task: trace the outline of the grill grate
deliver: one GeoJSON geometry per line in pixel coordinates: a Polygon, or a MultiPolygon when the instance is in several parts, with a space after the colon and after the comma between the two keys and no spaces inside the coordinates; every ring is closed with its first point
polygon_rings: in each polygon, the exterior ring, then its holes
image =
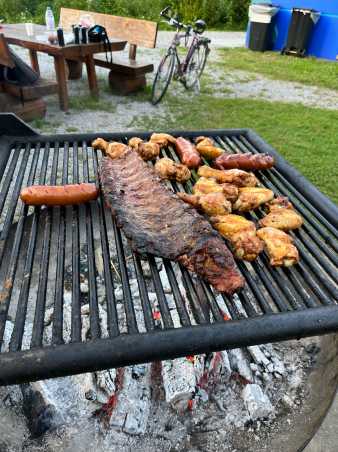
{"type": "MultiPolygon", "coordinates": [[[[269,266],[267,257],[264,253],[253,263],[239,262],[239,267],[247,281],[243,291],[231,298],[218,294],[179,265],[150,255],[145,258],[133,254],[101,198],[86,205],[46,208],[24,206],[19,199],[20,188],[32,184],[60,184],[84,182],[98,182],[97,172],[102,153],[93,151],[90,144],[95,135],[42,136],[1,139],[0,177],[0,331],[0,384],[7,384],[130,364],[246,345],[338,331],[337,237],[337,207],[321,194],[251,131],[245,130],[177,132],[191,139],[201,134],[212,136],[227,152],[269,152],[278,157],[275,169],[257,173],[260,182],[276,194],[287,195],[305,220],[302,230],[292,233],[301,256],[300,264],[288,269],[274,269],[269,266]],[[89,310],[89,333],[85,338],[82,311],[86,306],[89,310]]],[[[192,181],[185,184],[171,183],[175,191],[191,191],[192,181]]],[[[126,141],[131,134],[111,135],[103,134],[105,138],[126,141]]],[[[255,221],[262,217],[264,211],[258,210],[247,216],[255,221]]],[[[173,149],[167,148],[162,154],[179,161],[173,149]]],[[[136,134],[145,138],[150,134],[136,134]]],[[[193,181],[198,179],[193,170],[193,181]]]]}

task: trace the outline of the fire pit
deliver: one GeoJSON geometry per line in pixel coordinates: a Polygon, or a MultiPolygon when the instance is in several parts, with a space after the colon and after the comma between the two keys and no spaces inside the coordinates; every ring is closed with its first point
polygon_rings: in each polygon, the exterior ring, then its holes
{"type": "MultiPolygon", "coordinates": [[[[101,154],[92,150],[90,143],[98,135],[39,136],[22,124],[8,122],[7,129],[21,128],[16,137],[3,135],[0,140],[0,285],[0,385],[22,384],[1,389],[3,417],[23,427],[22,431],[11,436],[10,427],[0,435],[6,445],[24,441],[25,435],[39,438],[26,441],[27,450],[37,451],[46,446],[53,450],[79,450],[85,445],[101,451],[113,445],[120,450],[218,450],[226,446],[231,450],[244,450],[250,442],[251,450],[278,449],[282,438],[289,429],[288,440],[297,450],[308,441],[325,413],[334,392],[337,376],[335,337],[271,344],[275,342],[338,331],[337,244],[338,209],[255,134],[248,130],[203,131],[179,133],[189,139],[202,134],[212,137],[229,152],[268,152],[276,158],[276,168],[256,173],[262,184],[277,194],[288,196],[305,220],[304,228],[292,234],[301,255],[301,263],[291,269],[272,269],[264,255],[253,263],[241,262],[239,267],[246,280],[244,291],[232,297],[222,296],[177,264],[151,256],[141,257],[133,253],[101,199],[86,205],[50,208],[26,207],[18,198],[21,187],[35,183],[58,184],[97,181],[97,169],[101,154]],[[308,417],[307,428],[298,429],[300,415],[308,417]],[[24,412],[28,421],[28,430],[21,417],[24,412]],[[317,386],[318,375],[325,375],[317,386]]],[[[126,141],[131,134],[100,134],[103,138],[126,141]]],[[[191,184],[173,184],[174,191],[190,191],[191,184]]],[[[166,149],[163,154],[178,159],[172,149],[166,149]]],[[[150,133],[140,133],[146,139],[150,133]]]]}

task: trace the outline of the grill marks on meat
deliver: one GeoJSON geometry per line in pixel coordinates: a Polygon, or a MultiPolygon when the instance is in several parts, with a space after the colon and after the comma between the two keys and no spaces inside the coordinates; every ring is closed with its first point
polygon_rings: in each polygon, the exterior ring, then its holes
{"type": "Polygon", "coordinates": [[[117,222],[118,226],[122,228],[126,236],[131,242],[132,249],[140,253],[148,253],[180,262],[190,270],[195,272],[211,284],[220,292],[233,293],[244,285],[244,280],[237,268],[232,255],[221,238],[208,222],[192,208],[183,202],[161,182],[155,171],[142,161],[138,154],[128,148],[124,154],[115,159],[105,158],[101,161],[100,174],[102,186],[106,201],[110,207],[117,222]]]}

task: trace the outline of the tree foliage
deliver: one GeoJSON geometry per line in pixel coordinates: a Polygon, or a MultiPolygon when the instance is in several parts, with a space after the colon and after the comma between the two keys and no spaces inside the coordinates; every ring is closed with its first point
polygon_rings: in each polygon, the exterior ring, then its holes
{"type": "Polygon", "coordinates": [[[71,8],[89,10],[111,14],[149,19],[159,21],[159,13],[165,6],[170,5],[179,16],[182,21],[191,22],[199,18],[205,19],[209,27],[214,27],[228,25],[235,28],[244,26],[247,20],[247,11],[250,0],[134,0],[22,0],[0,0],[0,17],[4,19],[8,22],[23,21],[28,19],[33,20],[38,23],[44,23],[44,15],[47,6],[51,6],[57,18],[60,10],[62,6],[71,8]]]}

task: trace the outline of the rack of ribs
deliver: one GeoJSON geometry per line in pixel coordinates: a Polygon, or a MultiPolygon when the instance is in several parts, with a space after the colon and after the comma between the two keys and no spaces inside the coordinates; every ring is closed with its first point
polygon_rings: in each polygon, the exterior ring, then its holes
{"type": "MultiPolygon", "coordinates": [[[[213,286],[217,291],[231,294],[243,287],[244,279],[237,268],[232,255],[221,236],[214,230],[208,221],[190,206],[182,201],[168,188],[163,184],[153,168],[147,165],[136,152],[126,147],[120,151],[103,158],[100,165],[100,179],[105,200],[117,222],[117,226],[122,229],[125,235],[130,241],[133,250],[141,254],[147,253],[179,262],[189,270],[194,272],[213,286]]],[[[93,147],[105,149],[106,145],[102,140],[95,140],[93,147]]]]}

